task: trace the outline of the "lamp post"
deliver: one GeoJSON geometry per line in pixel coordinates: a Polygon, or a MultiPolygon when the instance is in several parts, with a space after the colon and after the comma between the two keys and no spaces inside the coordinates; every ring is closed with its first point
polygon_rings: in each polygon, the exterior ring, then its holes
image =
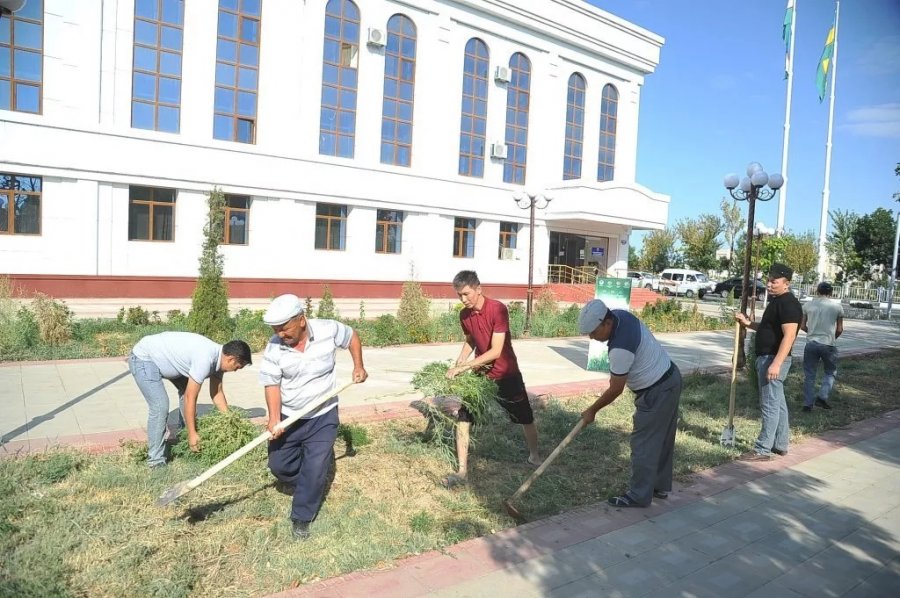
{"type": "Polygon", "coordinates": [[[516,203],[519,208],[529,210],[529,248],[528,271],[528,283],[526,295],[526,309],[524,329],[523,333],[527,336],[530,331],[530,324],[533,302],[533,277],[535,226],[535,208],[544,209],[549,205],[553,198],[549,193],[545,192],[541,193],[525,191],[526,192],[516,192],[513,196],[516,203]],[[537,205],[543,201],[543,205],[537,205]]]}
{"type": "MultiPolygon", "coordinates": [[[[779,174],[768,175],[758,162],[751,162],[746,169],[747,176],[740,180],[737,174],[728,174],[724,180],[724,186],[735,200],[748,202],[747,228],[740,311],[745,314],[747,308],[750,290],[750,278],[755,208],[756,201],[767,201],[773,198],[778,190],[784,183],[783,177],[779,174]]],[[[741,327],[741,340],[739,347],[737,366],[743,367],[745,360],[744,345],[743,341],[747,330],[741,327]]]]}

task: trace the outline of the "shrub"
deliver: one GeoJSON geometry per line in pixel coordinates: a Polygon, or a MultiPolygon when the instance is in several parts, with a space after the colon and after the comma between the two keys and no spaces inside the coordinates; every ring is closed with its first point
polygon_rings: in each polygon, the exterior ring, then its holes
{"type": "Polygon", "coordinates": [[[519,301],[514,301],[509,303],[508,308],[510,331],[513,338],[521,338],[524,332],[525,314],[525,307],[523,302],[519,301]]]}
{"type": "Polygon", "coordinates": [[[134,343],[132,337],[128,333],[119,331],[120,332],[101,332],[96,334],[94,338],[99,348],[100,355],[109,357],[116,356],[127,355],[134,343]]]}
{"type": "Polygon", "coordinates": [[[272,328],[263,321],[264,310],[259,310],[255,311],[244,308],[237,313],[234,319],[234,327],[233,338],[243,340],[248,343],[252,351],[257,352],[263,349],[272,335],[272,328]]]}
{"type": "Polygon", "coordinates": [[[403,338],[403,332],[399,321],[392,314],[384,314],[375,320],[372,331],[374,336],[372,345],[379,346],[393,345],[401,343],[403,338]]]}
{"type": "Polygon", "coordinates": [[[26,350],[40,343],[40,330],[33,314],[27,307],[23,306],[14,313],[0,313],[0,358],[9,356],[22,350],[26,350]]]}
{"type": "Polygon", "coordinates": [[[459,315],[459,311],[452,307],[449,311],[441,314],[436,318],[432,319],[429,327],[429,331],[428,335],[430,340],[440,342],[445,341],[449,342],[459,340],[463,340],[463,332],[460,324],[459,315]]]}
{"type": "Polygon", "coordinates": [[[187,317],[180,309],[174,309],[167,312],[167,323],[174,327],[179,327],[186,326],[187,322],[187,317]]]}
{"type": "Polygon", "coordinates": [[[228,311],[227,285],[222,276],[224,259],[219,250],[219,245],[224,237],[224,224],[225,198],[220,189],[214,188],[208,196],[208,218],[204,228],[204,240],[199,263],[199,278],[192,296],[191,312],[188,317],[188,326],[190,330],[220,342],[227,341],[231,335],[232,325],[228,311]]]}
{"type": "Polygon", "coordinates": [[[32,305],[37,320],[41,341],[49,346],[58,346],[64,344],[72,338],[73,325],[71,312],[64,302],[55,300],[39,292],[33,300],[32,305]]]}
{"type": "Polygon", "coordinates": [[[544,287],[539,291],[537,299],[533,307],[533,315],[538,314],[542,316],[554,315],[558,313],[559,309],[557,302],[550,287],[544,287]]]}
{"type": "Polygon", "coordinates": [[[144,326],[150,324],[150,314],[140,306],[128,307],[124,317],[124,322],[133,326],[144,326]]]}
{"type": "Polygon", "coordinates": [[[323,286],[323,294],[316,312],[316,317],[324,319],[336,319],[337,315],[332,293],[328,284],[323,286]]]}
{"type": "Polygon", "coordinates": [[[308,295],[305,300],[305,314],[310,317],[314,314],[312,298],[308,295]]]}
{"type": "Polygon", "coordinates": [[[428,335],[431,307],[431,300],[424,292],[419,282],[414,280],[407,280],[403,286],[397,318],[401,324],[406,342],[417,343],[424,343],[429,341],[428,335]]]}

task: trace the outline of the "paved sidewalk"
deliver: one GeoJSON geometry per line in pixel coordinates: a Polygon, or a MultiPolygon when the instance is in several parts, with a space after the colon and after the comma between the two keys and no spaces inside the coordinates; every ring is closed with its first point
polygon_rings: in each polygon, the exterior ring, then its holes
{"type": "Polygon", "coordinates": [[[667,501],[657,500],[648,509],[617,509],[601,503],[456,545],[442,552],[436,551],[398,561],[390,570],[355,573],[277,594],[277,598],[366,596],[370,598],[501,596],[608,597],[739,597],[772,598],[804,596],[895,597],[900,587],[900,410],[794,445],[789,456],[765,463],[732,462],[706,471],[676,489],[667,501]]]}
{"type": "MultiPolygon", "coordinates": [[[[120,438],[143,439],[148,407],[127,370],[125,359],[111,359],[34,363],[7,363],[0,366],[0,453],[40,450],[54,444],[92,447],[117,446],[120,438]]],[[[459,345],[455,343],[363,349],[369,379],[365,384],[354,386],[340,397],[343,419],[382,419],[412,413],[408,402],[421,397],[410,387],[411,376],[429,362],[456,358],[459,345]]],[[[584,338],[514,340],[514,345],[529,391],[535,394],[571,395],[604,387],[608,376],[585,370],[588,341],[584,338]]],[[[682,371],[730,369],[733,338],[731,331],[657,334],[682,371]]],[[[839,345],[843,355],[900,346],[900,328],[887,322],[847,320],[839,345]]],[[[231,404],[250,410],[252,416],[265,416],[263,393],[257,382],[257,365],[225,376],[225,390],[231,404]]],[[[348,380],[353,365],[347,352],[340,351],[338,365],[338,380],[348,380]]],[[[204,384],[198,409],[201,413],[212,407],[204,384]]],[[[794,348],[796,369],[806,338],[802,333],[794,348]]],[[[174,389],[168,384],[173,417],[178,404],[174,389]]]]}

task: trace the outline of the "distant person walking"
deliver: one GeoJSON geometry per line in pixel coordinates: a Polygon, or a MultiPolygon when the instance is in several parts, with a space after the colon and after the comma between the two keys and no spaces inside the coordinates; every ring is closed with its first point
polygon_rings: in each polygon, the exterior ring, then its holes
{"type": "Polygon", "coordinates": [[[608,342],[608,350],[610,377],[609,386],[582,415],[585,426],[593,422],[599,410],[609,405],[621,395],[626,385],[635,395],[635,410],[630,441],[631,451],[631,477],[628,490],[622,495],[609,498],[608,503],[617,507],[648,507],[653,498],[666,499],[672,487],[674,447],[679,406],[682,389],[682,378],[679,370],[663,347],[644,324],[629,311],[616,309],[609,310],[602,300],[596,299],[584,305],[579,317],[579,331],[593,340],[608,342]]]}
{"type": "Polygon", "coordinates": [[[787,455],[790,435],[788,410],[784,392],[784,383],[791,365],[791,349],[797,335],[802,318],[802,310],[799,300],[791,293],[789,288],[793,270],[784,264],[773,263],[768,274],[767,289],[770,298],[760,322],[752,322],[744,313],[736,313],[735,318],[741,325],[757,332],[755,336],[756,366],[759,388],[761,416],[761,429],[753,450],[741,459],[748,461],[763,461],[771,459],[774,454],[787,455]]]}
{"type": "Polygon", "coordinates": [[[148,405],[149,410],[147,427],[148,445],[148,463],[151,468],[165,466],[164,441],[169,409],[169,399],[162,380],[169,380],[178,391],[180,423],[187,426],[189,447],[196,451],[200,449],[200,437],[196,429],[196,405],[201,386],[206,379],[210,380],[209,391],[212,401],[221,412],[227,411],[228,406],[222,381],[223,373],[236,371],[251,363],[251,350],[245,341],[233,340],[223,346],[202,335],[186,332],[164,332],[143,337],[133,348],[128,360],[129,369],[148,405]]]}
{"type": "Polygon", "coordinates": [[[827,402],[834,384],[837,368],[838,353],[835,340],[840,337],[843,331],[843,310],[840,303],[831,299],[833,291],[832,285],[822,281],[817,288],[817,297],[802,306],[803,317],[800,328],[807,333],[807,341],[804,351],[804,404],[802,408],[804,412],[811,412],[814,405],[830,411],[831,405],[827,402]],[[815,394],[815,384],[819,361],[823,362],[824,374],[819,391],[815,394]]]}

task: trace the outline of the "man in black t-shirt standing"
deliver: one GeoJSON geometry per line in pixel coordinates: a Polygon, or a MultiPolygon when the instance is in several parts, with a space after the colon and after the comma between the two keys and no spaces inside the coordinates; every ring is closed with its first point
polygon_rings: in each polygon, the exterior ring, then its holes
{"type": "Polygon", "coordinates": [[[742,458],[749,461],[761,461],[770,460],[774,454],[783,455],[788,453],[789,435],[788,411],[784,391],[784,383],[791,365],[791,350],[803,316],[800,302],[789,290],[793,271],[784,264],[773,263],[769,271],[767,285],[770,300],[759,323],[752,322],[742,313],[734,314],[738,323],[757,332],[755,337],[756,365],[759,387],[762,426],[753,451],[742,458]]]}

